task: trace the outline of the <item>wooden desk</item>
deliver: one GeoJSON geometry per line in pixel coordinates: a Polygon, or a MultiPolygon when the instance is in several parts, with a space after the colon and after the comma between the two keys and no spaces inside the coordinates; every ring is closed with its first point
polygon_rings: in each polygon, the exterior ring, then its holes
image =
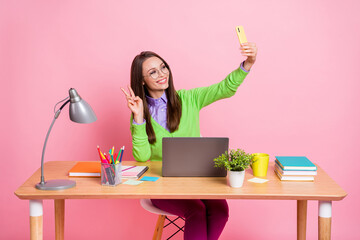
{"type": "MultiPolygon", "coordinates": [[[[163,199],[252,199],[275,200],[297,200],[297,239],[305,239],[306,233],[307,200],[315,200],[319,201],[318,235],[320,239],[331,239],[331,215],[332,201],[340,201],[348,194],[318,166],[318,174],[315,178],[315,182],[281,182],[274,174],[274,162],[270,162],[267,176],[268,182],[263,184],[251,183],[246,180],[253,177],[251,169],[246,171],[245,181],[242,188],[230,188],[226,183],[226,178],[161,178],[161,162],[152,162],[140,163],[126,160],[122,165],[146,165],[150,168],[144,175],[160,177],[156,182],[145,182],[136,186],[121,184],[115,187],[101,186],[99,178],[70,178],[76,181],[76,187],[59,191],[45,191],[36,189],[34,185],[40,181],[40,169],[35,172],[26,182],[15,191],[16,196],[25,200],[30,200],[30,227],[31,239],[42,239],[43,222],[42,218],[43,212],[42,203],[43,199],[53,199],[55,203],[55,228],[57,240],[64,238],[64,221],[65,199],[107,199],[111,198],[132,199],[152,198],[163,199]]],[[[44,164],[45,180],[56,179],[68,179],[68,171],[77,162],[53,161],[44,164]]]]}

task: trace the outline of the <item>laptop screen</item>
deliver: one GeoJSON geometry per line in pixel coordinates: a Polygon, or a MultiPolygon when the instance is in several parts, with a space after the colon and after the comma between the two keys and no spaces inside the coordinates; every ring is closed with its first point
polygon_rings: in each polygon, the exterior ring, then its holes
{"type": "Polygon", "coordinates": [[[213,160],[228,150],[229,138],[219,137],[175,137],[171,138],[162,138],[162,176],[167,177],[222,177],[226,176],[226,170],[221,168],[215,168],[213,160]]]}

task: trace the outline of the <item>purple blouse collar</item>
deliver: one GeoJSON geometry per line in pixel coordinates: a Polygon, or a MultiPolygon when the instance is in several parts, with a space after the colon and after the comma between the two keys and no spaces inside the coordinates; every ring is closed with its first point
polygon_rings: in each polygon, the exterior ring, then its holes
{"type": "Polygon", "coordinates": [[[165,104],[167,103],[167,99],[165,91],[164,91],[163,95],[160,98],[156,99],[155,99],[151,97],[146,95],[146,98],[148,105],[153,106],[157,106],[157,105],[165,103],[165,104]]]}

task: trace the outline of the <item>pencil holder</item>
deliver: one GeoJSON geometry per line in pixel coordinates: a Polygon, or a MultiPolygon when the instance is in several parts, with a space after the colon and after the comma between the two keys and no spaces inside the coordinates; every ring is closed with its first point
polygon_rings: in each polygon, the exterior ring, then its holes
{"type": "Polygon", "coordinates": [[[105,163],[101,163],[101,183],[102,185],[111,186],[115,186],[121,183],[122,182],[121,175],[121,163],[115,164],[105,163]]]}

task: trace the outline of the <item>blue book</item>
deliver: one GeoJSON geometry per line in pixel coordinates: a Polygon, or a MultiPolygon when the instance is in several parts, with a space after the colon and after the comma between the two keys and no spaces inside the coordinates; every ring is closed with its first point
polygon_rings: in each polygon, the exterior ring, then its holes
{"type": "Polygon", "coordinates": [[[279,174],[283,175],[284,176],[313,176],[317,175],[317,171],[315,170],[283,170],[279,164],[278,161],[275,161],[275,170],[277,170],[279,174]]]}
{"type": "Polygon", "coordinates": [[[307,157],[303,156],[276,156],[276,161],[283,170],[317,170],[317,168],[307,157]]]}

